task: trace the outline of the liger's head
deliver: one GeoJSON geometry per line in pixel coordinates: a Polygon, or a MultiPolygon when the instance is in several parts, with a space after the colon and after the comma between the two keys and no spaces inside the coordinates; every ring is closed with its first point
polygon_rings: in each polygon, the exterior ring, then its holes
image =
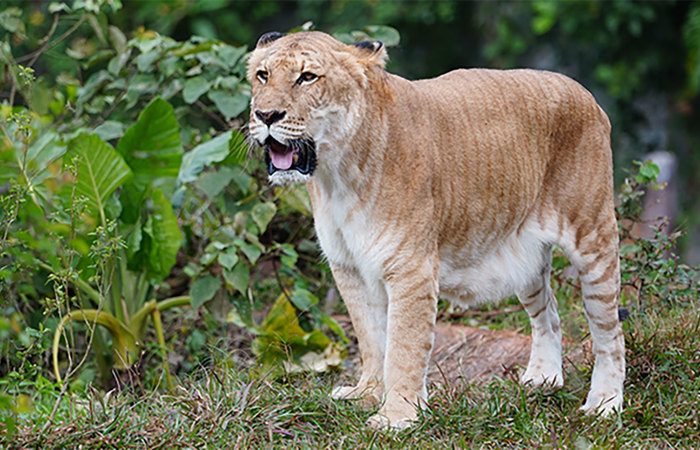
{"type": "Polygon", "coordinates": [[[269,178],[272,183],[283,184],[308,181],[325,155],[319,148],[332,147],[352,137],[356,130],[357,115],[361,113],[363,100],[362,94],[367,85],[367,70],[374,66],[383,67],[386,56],[382,42],[361,42],[354,45],[347,45],[322,32],[304,32],[286,35],[274,32],[262,35],[248,61],[247,77],[252,87],[251,110],[249,125],[250,136],[264,149],[269,178]]]}

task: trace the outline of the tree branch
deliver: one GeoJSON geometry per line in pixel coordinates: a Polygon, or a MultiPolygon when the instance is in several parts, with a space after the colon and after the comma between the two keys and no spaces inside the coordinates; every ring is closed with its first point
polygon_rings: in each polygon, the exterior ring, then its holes
{"type": "MultiPolygon", "coordinates": [[[[16,62],[20,63],[26,61],[30,61],[27,66],[32,66],[41,54],[57,45],[68,37],[79,28],[78,27],[83,24],[86,19],[86,15],[82,15],[78,21],[74,25],[55,40],[49,43],[47,38],[45,43],[40,48],[33,52],[16,59],[16,62]]],[[[51,35],[55,28],[52,26],[51,35]]],[[[56,12],[55,17],[55,21],[58,14],[56,12]]]]}

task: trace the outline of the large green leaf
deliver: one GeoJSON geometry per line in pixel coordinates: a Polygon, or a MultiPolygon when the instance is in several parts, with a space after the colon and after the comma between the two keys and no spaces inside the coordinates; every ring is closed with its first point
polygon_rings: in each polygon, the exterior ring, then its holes
{"type": "Polygon", "coordinates": [[[311,205],[309,197],[305,187],[296,185],[283,188],[277,188],[276,193],[279,199],[280,209],[287,214],[289,209],[303,214],[309,216],[312,214],[311,205]]]}
{"type": "Polygon", "coordinates": [[[182,235],[179,229],[176,216],[173,211],[171,203],[160,189],[154,189],[151,196],[153,204],[153,211],[149,219],[152,219],[152,230],[153,234],[150,236],[154,245],[151,246],[149,257],[149,271],[160,279],[165,278],[170,272],[176,261],[176,255],[182,243],[182,235]]]}
{"type": "Polygon", "coordinates": [[[137,186],[142,189],[155,179],[161,177],[177,177],[182,159],[182,147],[180,139],[178,123],[171,105],[163,99],[156,98],[143,110],[135,124],[128,128],[117,147],[117,151],[122,155],[134,174],[134,181],[137,186]]]}
{"type": "MultiPolygon", "coordinates": [[[[127,243],[139,246],[138,251],[134,252],[128,263],[129,270],[138,271],[146,270],[153,282],[158,282],[168,276],[176,261],[176,256],[182,242],[182,236],[171,203],[160,189],[154,188],[144,203],[145,211],[147,218],[139,237],[127,243]]],[[[127,249],[127,254],[132,254],[134,249],[127,249]]]]}
{"type": "Polygon", "coordinates": [[[22,9],[15,7],[9,7],[0,12],[0,27],[12,33],[16,33],[20,36],[24,36],[25,29],[25,25],[21,18],[22,14],[22,9]]]}
{"type": "Polygon", "coordinates": [[[319,311],[318,314],[320,321],[327,326],[333,332],[341,338],[344,343],[349,343],[350,341],[347,337],[346,333],[340,325],[335,319],[328,315],[319,311]]]}
{"type": "Polygon", "coordinates": [[[247,48],[246,46],[236,47],[228,45],[219,45],[216,50],[218,59],[219,58],[231,69],[235,68],[236,65],[246,52],[247,48]]]}
{"type": "Polygon", "coordinates": [[[122,211],[119,219],[126,224],[133,224],[141,217],[143,204],[147,196],[148,192],[138,187],[135,183],[129,182],[120,190],[119,198],[122,205],[122,211]]]}
{"type": "Polygon", "coordinates": [[[251,343],[251,349],[257,357],[263,371],[279,372],[281,363],[284,363],[285,371],[292,372],[308,368],[321,371],[340,363],[343,359],[333,358],[333,364],[313,365],[303,359],[307,354],[321,354],[334,344],[319,330],[307,332],[300,326],[296,311],[293,305],[286,299],[285,295],[280,295],[260,327],[258,337],[251,343]]]}
{"type": "Polygon", "coordinates": [[[400,42],[400,35],[398,31],[392,27],[381,25],[370,25],[361,30],[357,30],[346,33],[338,33],[334,34],[335,38],[347,44],[352,44],[361,41],[380,41],[387,47],[397,46],[400,42]]]}
{"type": "Polygon", "coordinates": [[[249,298],[238,295],[229,297],[235,308],[235,314],[233,311],[229,311],[229,317],[227,318],[227,322],[234,323],[239,326],[245,327],[250,329],[254,329],[256,325],[255,324],[252,317],[252,304],[249,298]]]}
{"type": "Polygon", "coordinates": [[[105,205],[108,198],[118,187],[131,177],[132,173],[122,157],[110,146],[95,135],[81,134],[69,143],[71,153],[77,157],[77,169],[76,194],[83,196],[87,199],[88,212],[99,215],[101,219],[105,220],[105,205]]]}

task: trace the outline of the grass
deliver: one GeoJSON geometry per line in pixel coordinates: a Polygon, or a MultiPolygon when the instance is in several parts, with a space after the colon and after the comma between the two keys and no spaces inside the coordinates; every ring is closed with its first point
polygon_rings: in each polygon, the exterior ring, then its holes
{"type": "Polygon", "coordinates": [[[700,308],[693,304],[672,308],[660,302],[638,311],[624,323],[627,345],[626,409],[621,415],[608,419],[583,416],[577,410],[584,400],[590,379],[591,367],[578,367],[567,373],[565,387],[558,390],[523,387],[516,382],[516,378],[494,381],[487,385],[456,383],[432,387],[429,406],[415,427],[401,432],[379,431],[367,428],[364,423],[373,411],[362,409],[356,402],[339,402],[329,399],[331,388],[341,378],[340,374],[308,375],[282,380],[250,378],[246,370],[237,371],[232,359],[215,350],[212,365],[181,381],[176,391],[170,394],[155,392],[137,394],[129,389],[105,394],[91,389],[70,394],[64,398],[52,423],[45,427],[56,393],[49,389],[36,398],[33,412],[20,415],[16,434],[10,439],[0,431],[0,448],[73,447],[96,448],[105,447],[156,448],[184,447],[207,448],[311,448],[500,447],[529,447],[542,446],[588,448],[593,447],[696,447],[700,441],[700,308]]]}

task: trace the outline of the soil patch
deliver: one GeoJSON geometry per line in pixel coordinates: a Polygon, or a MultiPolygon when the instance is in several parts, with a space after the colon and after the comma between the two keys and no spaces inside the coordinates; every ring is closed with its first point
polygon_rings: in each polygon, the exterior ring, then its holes
{"type": "MultiPolygon", "coordinates": [[[[438,324],[436,328],[435,344],[428,372],[428,384],[450,383],[461,380],[468,382],[487,382],[496,377],[506,378],[520,375],[526,366],[529,358],[531,342],[531,336],[508,330],[490,330],[454,324],[438,324]]],[[[590,361],[590,345],[586,342],[574,342],[563,340],[564,370],[568,371],[573,364],[582,364],[590,361]]],[[[349,357],[346,366],[346,376],[357,379],[360,369],[360,358],[350,321],[347,316],[335,316],[336,320],[344,327],[354,342],[348,346],[349,357]]]]}

